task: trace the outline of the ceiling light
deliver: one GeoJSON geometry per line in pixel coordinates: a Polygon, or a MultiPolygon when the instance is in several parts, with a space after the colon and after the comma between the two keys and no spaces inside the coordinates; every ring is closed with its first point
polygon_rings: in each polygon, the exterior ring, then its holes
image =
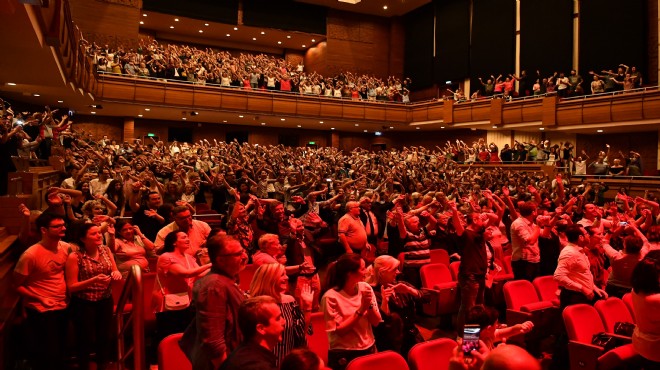
{"type": "Polygon", "coordinates": [[[173,29],[174,29],[174,26],[171,26],[168,28],[173,29]]]}
{"type": "Polygon", "coordinates": [[[306,48],[306,45],[303,44],[302,47],[305,48],[306,48]]]}
{"type": "Polygon", "coordinates": [[[236,31],[238,30],[238,27],[236,27],[232,28],[236,31]]]}
{"type": "Polygon", "coordinates": [[[152,109],[148,108],[143,109],[146,111],[150,111],[152,109]]]}
{"type": "Polygon", "coordinates": [[[297,125],[298,129],[299,128],[303,127],[301,125],[297,125]]]}
{"type": "Polygon", "coordinates": [[[356,122],[355,127],[359,127],[359,124],[357,123],[356,122]]]}
{"type": "Polygon", "coordinates": [[[261,31],[261,35],[265,35],[265,32],[263,31],[261,31]]]}
{"type": "Polygon", "coordinates": [[[8,82],[7,81],[6,85],[11,86],[16,86],[16,83],[8,82]]]}
{"type": "Polygon", "coordinates": [[[602,129],[598,129],[597,132],[597,133],[601,133],[604,131],[602,129]]]}
{"type": "Polygon", "coordinates": [[[209,24],[207,23],[205,23],[204,26],[209,26],[209,24]]]}
{"type": "Polygon", "coordinates": [[[287,35],[287,39],[290,39],[292,37],[289,35],[287,35]]]}
{"type": "Polygon", "coordinates": [[[544,128],[542,127],[540,128],[539,129],[539,130],[544,131],[544,128]]]}
{"type": "Polygon", "coordinates": [[[187,120],[187,118],[186,117],[182,117],[182,120],[187,120]]]}
{"type": "Polygon", "coordinates": [[[230,34],[228,33],[225,35],[228,37],[230,37],[230,34]]]}
{"type": "Polygon", "coordinates": [[[334,126],[333,128],[332,126],[331,130],[335,130],[334,126]]]}
{"type": "Polygon", "coordinates": [[[415,128],[418,130],[422,129],[418,126],[418,127],[415,128]]]}
{"type": "Polygon", "coordinates": [[[317,40],[313,39],[312,38],[311,42],[315,42],[317,40]]]}
{"type": "Polygon", "coordinates": [[[351,4],[355,5],[356,4],[360,2],[362,0],[337,0],[340,2],[351,4]]]}
{"type": "Polygon", "coordinates": [[[203,33],[203,30],[200,30],[197,32],[202,33],[203,33]]]}
{"type": "Polygon", "coordinates": [[[244,118],[244,116],[242,115],[237,116],[240,118],[244,118]]]}
{"type": "Polygon", "coordinates": [[[33,94],[34,97],[40,97],[40,94],[35,94],[37,93],[33,94]]]}
{"type": "Polygon", "coordinates": [[[491,127],[495,129],[498,127],[495,125],[494,125],[491,127]]]}
{"type": "Polygon", "coordinates": [[[369,131],[365,129],[366,130],[362,130],[366,133],[369,131]]]}
{"type": "Polygon", "coordinates": [[[386,6],[385,4],[383,7],[384,10],[387,10],[388,8],[387,4],[386,6]]]}
{"type": "Polygon", "coordinates": [[[265,122],[261,122],[261,125],[264,126],[267,124],[265,122]]]}
{"type": "Polygon", "coordinates": [[[139,22],[140,25],[144,25],[144,22],[142,21],[139,22]]]}
{"type": "Polygon", "coordinates": [[[320,124],[323,124],[325,122],[323,121],[319,121],[320,124]]]}
{"type": "Polygon", "coordinates": [[[223,120],[223,123],[227,123],[227,120],[223,120]]]}
{"type": "Polygon", "coordinates": [[[252,40],[255,41],[257,40],[256,37],[253,37],[252,40]]]}
{"type": "Polygon", "coordinates": [[[138,114],[138,117],[143,117],[143,115],[142,114],[138,114]]]}
{"type": "Polygon", "coordinates": [[[61,103],[65,103],[63,102],[65,101],[61,100],[56,101],[61,104],[61,103]]]}
{"type": "Polygon", "coordinates": [[[286,119],[285,118],[281,118],[281,121],[285,121],[286,119]]]}
{"type": "Polygon", "coordinates": [[[147,17],[147,14],[145,13],[141,14],[144,16],[142,17],[147,17]]]}
{"type": "Polygon", "coordinates": [[[391,129],[394,129],[394,127],[392,126],[388,127],[391,129]]]}
{"type": "Polygon", "coordinates": [[[375,131],[375,136],[380,136],[383,134],[379,131],[375,131]]]}
{"type": "Polygon", "coordinates": [[[279,44],[282,44],[282,42],[280,41],[276,42],[279,44]]]}
{"type": "Polygon", "coordinates": [[[180,20],[177,18],[175,18],[174,21],[177,22],[180,20]]]}
{"type": "Polygon", "coordinates": [[[441,129],[444,129],[446,127],[442,126],[441,125],[441,129]]]}
{"type": "Polygon", "coordinates": [[[95,111],[91,111],[91,112],[89,113],[93,115],[97,113],[95,111]]]}

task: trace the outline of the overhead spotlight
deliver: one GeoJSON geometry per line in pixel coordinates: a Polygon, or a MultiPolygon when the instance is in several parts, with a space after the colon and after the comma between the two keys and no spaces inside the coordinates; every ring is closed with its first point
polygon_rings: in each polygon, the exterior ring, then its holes
{"type": "Polygon", "coordinates": [[[281,45],[283,43],[280,41],[276,42],[281,45]]]}
{"type": "Polygon", "coordinates": [[[168,28],[173,29],[174,29],[174,26],[171,26],[168,28]]]}
{"type": "Polygon", "coordinates": [[[267,124],[265,122],[261,122],[261,125],[264,126],[267,124]]]}
{"type": "Polygon", "coordinates": [[[382,134],[383,133],[379,131],[375,131],[375,136],[381,136],[382,134]]]}
{"type": "Polygon", "coordinates": [[[359,124],[357,123],[355,123],[355,127],[359,127],[359,124]]]}
{"type": "Polygon", "coordinates": [[[281,121],[285,121],[286,119],[285,118],[281,118],[281,121]]]}
{"type": "Polygon", "coordinates": [[[103,106],[99,104],[94,104],[89,106],[92,108],[101,109],[103,109],[103,106]]]}
{"type": "Polygon", "coordinates": [[[387,10],[388,8],[387,4],[386,6],[385,4],[383,7],[384,10],[387,10]]]}
{"type": "Polygon", "coordinates": [[[140,25],[144,25],[144,22],[142,21],[139,22],[140,25]]]}
{"type": "Polygon", "coordinates": [[[150,111],[152,109],[148,108],[143,109],[146,111],[150,111]]]}
{"type": "Polygon", "coordinates": [[[369,131],[365,129],[366,130],[362,130],[366,133],[369,131]]]}
{"type": "Polygon", "coordinates": [[[64,102],[65,101],[61,100],[56,101],[61,104],[64,103],[64,102]]]}
{"type": "Polygon", "coordinates": [[[303,126],[301,125],[297,125],[298,128],[301,128],[303,126]]]}
{"type": "Polygon", "coordinates": [[[197,116],[199,113],[196,111],[191,111],[190,114],[192,116],[197,116]]]}
{"type": "Polygon", "coordinates": [[[97,113],[95,111],[91,111],[90,114],[94,115],[97,113]]]}
{"type": "Polygon", "coordinates": [[[541,131],[544,131],[544,128],[542,127],[538,129],[541,131]]]}
{"type": "Polygon", "coordinates": [[[209,26],[209,23],[205,23],[204,26],[209,26]]]}
{"type": "Polygon", "coordinates": [[[240,118],[244,118],[244,116],[242,115],[237,116],[240,118]]]}
{"type": "Polygon", "coordinates": [[[177,22],[180,20],[177,18],[175,18],[174,21],[177,22]]]}
{"type": "Polygon", "coordinates": [[[203,30],[200,30],[197,32],[202,33],[203,33],[203,30]]]}
{"type": "Polygon", "coordinates": [[[287,39],[290,39],[292,37],[289,35],[287,35],[287,39]]]}
{"type": "Polygon", "coordinates": [[[334,126],[333,128],[332,126],[331,130],[335,130],[334,126]]]}
{"type": "Polygon", "coordinates": [[[418,127],[415,128],[418,130],[422,129],[418,126],[418,127]]]}
{"type": "Polygon", "coordinates": [[[6,85],[9,86],[16,86],[16,83],[11,82],[7,82],[6,85]]]}
{"type": "Polygon", "coordinates": [[[315,42],[317,40],[313,39],[312,38],[311,42],[315,42]]]}
{"type": "Polygon", "coordinates": [[[252,40],[255,41],[257,40],[256,37],[253,37],[252,40]]]}
{"type": "Polygon", "coordinates": [[[182,120],[187,120],[187,118],[186,117],[182,117],[182,120]]]}
{"type": "Polygon", "coordinates": [[[234,29],[233,27],[234,31],[238,31],[238,27],[234,27],[234,29]]]}
{"type": "Polygon", "coordinates": [[[262,30],[260,34],[262,35],[265,35],[265,32],[263,31],[262,30]]]}
{"type": "Polygon", "coordinates": [[[597,133],[601,133],[604,131],[602,129],[598,129],[597,132],[597,133]]]}

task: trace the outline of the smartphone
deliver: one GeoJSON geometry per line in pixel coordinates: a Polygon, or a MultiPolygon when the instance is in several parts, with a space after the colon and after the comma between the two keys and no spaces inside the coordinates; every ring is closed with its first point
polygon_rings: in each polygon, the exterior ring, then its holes
{"type": "Polygon", "coordinates": [[[470,324],[464,326],[463,335],[462,349],[466,357],[474,350],[479,350],[479,345],[480,329],[479,325],[470,324]]]}
{"type": "Polygon", "coordinates": [[[619,227],[624,227],[628,225],[628,222],[619,222],[619,227]]]}

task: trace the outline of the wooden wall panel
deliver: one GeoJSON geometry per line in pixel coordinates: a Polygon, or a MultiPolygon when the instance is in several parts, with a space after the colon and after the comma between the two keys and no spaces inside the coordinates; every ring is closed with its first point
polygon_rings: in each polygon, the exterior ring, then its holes
{"type": "Polygon", "coordinates": [[[297,114],[301,115],[310,116],[320,116],[321,110],[321,105],[319,101],[308,101],[300,99],[297,104],[297,114]]]}
{"type": "Polygon", "coordinates": [[[292,115],[296,114],[296,100],[290,100],[278,98],[273,98],[272,100],[273,108],[273,112],[276,113],[283,114],[292,115]]]}
{"type": "Polygon", "coordinates": [[[610,110],[610,100],[604,101],[594,102],[585,105],[583,109],[583,123],[587,124],[608,122],[611,121],[610,110]]]}
{"type": "Polygon", "coordinates": [[[425,121],[430,120],[429,117],[429,109],[423,108],[418,108],[416,109],[412,109],[412,121],[416,122],[421,121],[425,121]]]}
{"type": "Polygon", "coordinates": [[[598,152],[605,149],[606,144],[609,144],[611,148],[611,160],[619,157],[618,151],[622,151],[626,156],[631,149],[641,154],[642,162],[642,170],[647,174],[656,175],[658,171],[657,163],[658,153],[657,149],[658,141],[658,131],[650,131],[648,132],[636,132],[623,135],[617,134],[577,135],[577,143],[576,148],[585,150],[590,157],[595,158],[598,152]]]}
{"type": "Polygon", "coordinates": [[[624,100],[617,100],[613,101],[611,106],[612,112],[612,121],[629,121],[640,120],[643,118],[642,101],[638,99],[626,99],[624,100]]]}
{"type": "Polygon", "coordinates": [[[113,99],[124,100],[133,100],[134,94],[134,87],[132,84],[122,83],[103,83],[101,91],[102,97],[104,99],[108,99],[115,100],[113,99]]]}
{"type": "Polygon", "coordinates": [[[321,104],[321,116],[325,116],[340,117],[342,113],[342,106],[339,104],[332,104],[331,102],[327,101],[323,101],[321,104]]]}
{"type": "Polygon", "coordinates": [[[264,112],[268,112],[273,111],[273,100],[271,96],[251,95],[247,102],[247,107],[248,111],[264,112]]]}
{"type": "Polygon", "coordinates": [[[517,103],[508,103],[503,105],[502,116],[502,122],[505,124],[519,123],[523,122],[522,117],[522,104],[517,103]]]}
{"type": "Polygon", "coordinates": [[[141,16],[139,7],[109,3],[100,1],[88,0],[70,0],[71,12],[73,20],[83,33],[89,42],[95,42],[100,45],[107,44],[113,46],[122,45],[128,48],[136,48],[138,44],[138,33],[140,17],[141,16]]]}
{"type": "Polygon", "coordinates": [[[363,106],[345,104],[343,107],[343,118],[348,119],[364,119],[364,111],[363,106]]]}
{"type": "Polygon", "coordinates": [[[386,114],[385,110],[380,107],[379,107],[372,105],[366,105],[364,111],[365,119],[372,120],[379,120],[383,121],[386,120],[386,114]]]}
{"type": "Polygon", "coordinates": [[[652,118],[660,118],[660,95],[652,94],[645,94],[643,98],[644,99],[643,108],[644,117],[647,119],[652,118]]]}
{"type": "Polygon", "coordinates": [[[216,109],[220,107],[222,99],[222,94],[218,92],[207,91],[201,90],[195,90],[193,98],[193,105],[196,107],[202,107],[216,109]]]}
{"type": "Polygon", "coordinates": [[[558,105],[556,112],[557,126],[564,126],[577,125],[582,124],[582,111],[579,103],[573,103],[569,105],[558,105]]]}
{"type": "Polygon", "coordinates": [[[133,100],[138,101],[157,103],[161,103],[165,100],[166,90],[162,86],[144,85],[139,84],[135,85],[134,96],[133,100]]]}
{"type": "Polygon", "coordinates": [[[472,116],[472,111],[471,107],[467,106],[461,106],[459,103],[458,105],[454,105],[453,116],[453,123],[456,123],[469,122],[473,121],[472,116]]]}
{"type": "Polygon", "coordinates": [[[243,95],[223,94],[221,101],[221,107],[224,109],[247,110],[247,96],[243,95]]]}
{"type": "Polygon", "coordinates": [[[402,123],[406,122],[407,115],[406,114],[405,110],[401,109],[387,109],[385,112],[386,116],[386,120],[390,122],[398,122],[402,123]]]}
{"type": "Polygon", "coordinates": [[[193,102],[193,90],[182,89],[176,88],[168,88],[165,93],[165,98],[164,102],[169,105],[173,105],[192,106],[193,102]]]}

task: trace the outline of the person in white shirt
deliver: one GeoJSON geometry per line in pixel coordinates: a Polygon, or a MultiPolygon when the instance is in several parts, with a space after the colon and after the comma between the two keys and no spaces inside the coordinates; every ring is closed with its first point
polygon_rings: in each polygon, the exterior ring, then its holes
{"type": "Polygon", "coordinates": [[[560,308],[561,310],[570,305],[581,303],[591,304],[596,300],[601,298],[606,299],[608,295],[604,290],[600,289],[594,284],[594,280],[590,270],[590,264],[587,256],[581,249],[589,243],[588,234],[581,225],[575,224],[567,227],[564,232],[569,243],[561,250],[558,261],[558,265],[554,274],[554,279],[558,284],[561,290],[560,297],[560,308]]]}
{"type": "Polygon", "coordinates": [[[175,221],[165,226],[158,232],[155,243],[156,249],[157,251],[163,248],[165,238],[170,232],[180,230],[186,233],[190,241],[190,247],[185,252],[193,256],[197,256],[198,252],[204,247],[211,230],[210,226],[205,222],[197,220],[193,220],[190,209],[186,206],[177,206],[172,209],[172,214],[175,221]]]}
{"type": "Polygon", "coordinates": [[[92,196],[105,194],[110,183],[110,171],[106,168],[102,168],[98,173],[98,178],[91,180],[89,183],[90,192],[92,196]]]}
{"type": "Polygon", "coordinates": [[[515,279],[523,279],[531,281],[539,275],[540,271],[540,253],[538,240],[540,233],[540,228],[534,223],[537,213],[537,207],[535,202],[526,202],[519,207],[520,216],[511,224],[512,266],[515,279]]]}

